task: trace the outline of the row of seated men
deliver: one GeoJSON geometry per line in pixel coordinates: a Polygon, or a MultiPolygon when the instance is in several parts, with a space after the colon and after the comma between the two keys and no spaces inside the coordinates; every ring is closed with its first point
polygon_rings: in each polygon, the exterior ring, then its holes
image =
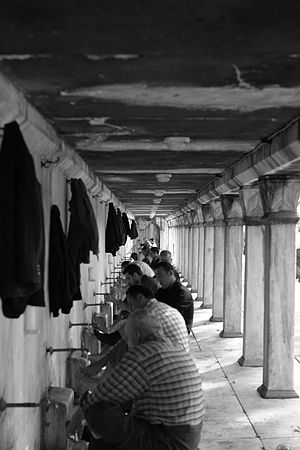
{"type": "Polygon", "coordinates": [[[204,413],[204,403],[200,375],[189,352],[189,334],[193,319],[193,300],[188,289],[181,284],[177,273],[170,262],[160,261],[155,266],[153,276],[145,275],[136,260],[122,266],[122,270],[126,283],[126,296],[123,302],[117,299],[120,292],[116,287],[112,292],[111,298],[121,309],[120,317],[113,332],[104,334],[100,329],[94,331],[99,340],[111,348],[110,352],[100,352],[100,359],[83,370],[86,375],[95,376],[104,367],[99,383],[93,391],[89,391],[83,396],[81,403],[89,431],[89,450],[198,450],[204,413]]]}

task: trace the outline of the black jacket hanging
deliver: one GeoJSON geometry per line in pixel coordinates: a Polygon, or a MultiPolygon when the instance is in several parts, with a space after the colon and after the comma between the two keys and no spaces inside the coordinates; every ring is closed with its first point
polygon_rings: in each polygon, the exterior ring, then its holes
{"type": "Polygon", "coordinates": [[[120,231],[119,224],[115,208],[113,203],[109,203],[109,207],[107,220],[105,234],[105,253],[111,253],[115,257],[117,252],[120,246],[121,236],[120,231]]]}
{"type": "Polygon", "coordinates": [[[34,163],[16,121],[5,125],[3,139],[0,154],[0,281],[0,295],[2,299],[2,305],[4,316],[11,318],[18,318],[25,310],[27,305],[38,306],[44,306],[43,274],[44,266],[44,228],[42,204],[40,185],[35,175],[34,163]]]}
{"type": "Polygon", "coordinates": [[[122,215],[123,226],[125,230],[126,236],[125,240],[124,245],[126,244],[127,236],[130,237],[130,227],[128,217],[126,213],[124,211],[122,215]]]}
{"type": "Polygon", "coordinates": [[[60,212],[57,206],[53,205],[51,208],[50,223],[49,259],[49,303],[50,311],[56,318],[59,314],[59,309],[63,313],[68,314],[72,308],[73,300],[78,288],[73,265],[65,234],[62,227],[60,216],[60,212]]]}
{"type": "Polygon", "coordinates": [[[72,197],[69,203],[70,217],[70,221],[67,240],[70,251],[77,280],[78,286],[78,290],[73,300],[77,300],[81,299],[80,284],[80,263],[90,263],[90,250],[97,256],[99,251],[98,247],[99,243],[98,228],[93,208],[90,201],[84,184],[81,179],[71,179],[71,187],[72,197]]]}
{"type": "Polygon", "coordinates": [[[130,232],[130,236],[132,240],[137,238],[138,237],[138,233],[135,220],[132,220],[130,232]]]}
{"type": "Polygon", "coordinates": [[[123,222],[122,217],[122,215],[120,210],[118,207],[117,212],[117,217],[119,226],[120,234],[120,246],[121,246],[125,245],[127,237],[123,222]]]}

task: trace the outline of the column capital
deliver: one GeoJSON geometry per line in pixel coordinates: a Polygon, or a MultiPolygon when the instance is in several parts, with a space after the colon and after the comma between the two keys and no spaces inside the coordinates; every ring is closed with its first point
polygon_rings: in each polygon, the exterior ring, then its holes
{"type": "Polygon", "coordinates": [[[239,226],[243,225],[243,212],[241,199],[239,194],[230,194],[226,195],[221,195],[221,201],[224,217],[225,224],[239,226]]]}
{"type": "Polygon", "coordinates": [[[180,227],[184,226],[184,219],[183,215],[179,216],[178,215],[177,220],[178,226],[180,227]]]}
{"type": "Polygon", "coordinates": [[[264,218],[270,223],[297,223],[299,218],[297,214],[297,205],[299,200],[300,190],[300,173],[287,175],[268,175],[260,178],[258,183],[259,185],[264,212],[264,218]]]}
{"type": "Polygon", "coordinates": [[[200,203],[196,209],[196,214],[195,218],[194,223],[198,225],[204,225],[204,218],[202,209],[202,205],[200,203]]]}
{"type": "Polygon", "coordinates": [[[192,210],[189,210],[189,212],[187,212],[186,216],[187,222],[190,227],[192,226],[194,222],[194,218],[196,214],[196,211],[194,209],[190,209],[192,210]]]}
{"type": "Polygon", "coordinates": [[[260,187],[256,184],[252,185],[246,185],[241,187],[240,191],[241,203],[243,211],[245,224],[249,226],[254,225],[262,225],[262,218],[264,214],[263,204],[262,201],[260,187]]]}
{"type": "Polygon", "coordinates": [[[189,219],[187,214],[184,214],[182,217],[183,222],[183,226],[184,228],[188,228],[190,226],[189,223],[189,219]]]}
{"type": "Polygon", "coordinates": [[[212,226],[215,224],[213,223],[214,219],[210,203],[207,203],[202,205],[202,212],[205,226],[212,226]]]}
{"type": "Polygon", "coordinates": [[[219,198],[214,200],[213,200],[210,202],[212,214],[214,219],[214,224],[217,226],[225,226],[224,220],[224,216],[221,199],[219,198]]]}

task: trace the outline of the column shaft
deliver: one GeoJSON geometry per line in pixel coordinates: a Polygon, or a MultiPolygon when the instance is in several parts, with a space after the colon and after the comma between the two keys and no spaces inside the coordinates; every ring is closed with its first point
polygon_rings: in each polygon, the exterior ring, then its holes
{"type": "Polygon", "coordinates": [[[216,322],[222,322],[223,320],[224,289],[224,279],[225,261],[224,257],[225,249],[225,224],[219,224],[215,226],[214,241],[214,255],[213,278],[213,292],[212,311],[212,315],[209,321],[216,322]]]}
{"type": "Polygon", "coordinates": [[[265,248],[265,309],[264,332],[264,353],[263,384],[258,389],[261,396],[265,398],[288,398],[299,397],[294,390],[294,336],[295,272],[295,224],[270,224],[266,225],[265,248]]]}
{"type": "Polygon", "coordinates": [[[204,292],[204,238],[205,230],[203,225],[199,225],[198,232],[198,265],[197,284],[198,300],[202,300],[203,302],[204,292]]]}
{"type": "Polygon", "coordinates": [[[214,250],[213,252],[214,246],[214,226],[205,226],[204,243],[204,273],[203,296],[203,303],[202,307],[207,309],[212,308],[213,282],[213,272],[214,250]]]}
{"type": "Polygon", "coordinates": [[[239,361],[240,365],[247,366],[263,366],[263,333],[264,311],[264,225],[252,225],[246,227],[245,246],[246,251],[245,258],[244,304],[244,327],[243,350],[243,354],[239,361]]]}
{"type": "Polygon", "coordinates": [[[199,264],[203,265],[202,264],[201,258],[199,258],[199,227],[193,227],[192,230],[192,249],[191,278],[191,284],[193,289],[197,291],[197,280],[199,268],[199,264]]]}
{"type": "Polygon", "coordinates": [[[223,329],[219,336],[226,338],[242,336],[241,324],[242,320],[242,262],[243,240],[243,229],[241,225],[230,225],[228,224],[225,229],[225,261],[224,284],[224,314],[223,329]]]}

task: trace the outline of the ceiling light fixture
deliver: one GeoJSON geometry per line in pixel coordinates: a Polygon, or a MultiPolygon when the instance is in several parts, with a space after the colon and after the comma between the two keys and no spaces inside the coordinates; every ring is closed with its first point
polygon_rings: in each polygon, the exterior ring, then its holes
{"type": "Polygon", "coordinates": [[[164,141],[167,146],[170,150],[184,150],[189,143],[190,145],[190,141],[191,141],[189,137],[178,137],[180,136],[174,137],[175,136],[171,137],[168,137],[164,139],[164,141]]]}
{"type": "Polygon", "coordinates": [[[172,176],[172,174],[164,173],[158,173],[160,174],[156,174],[157,181],[162,183],[166,183],[169,182],[172,176]]]}

